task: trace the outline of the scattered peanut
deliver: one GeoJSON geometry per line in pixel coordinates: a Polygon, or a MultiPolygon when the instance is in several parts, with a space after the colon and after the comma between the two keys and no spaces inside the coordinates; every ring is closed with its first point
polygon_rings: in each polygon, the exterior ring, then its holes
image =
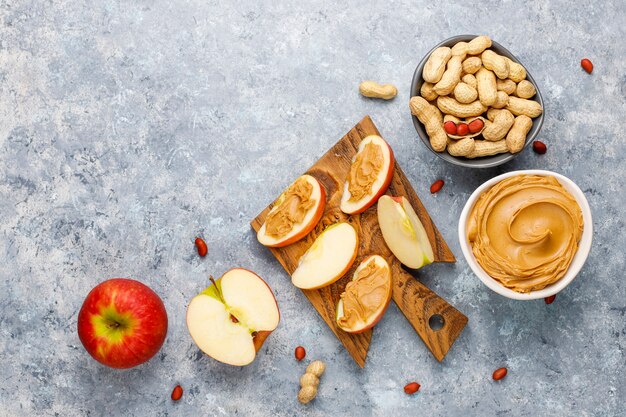
{"type": "Polygon", "coordinates": [[[516,96],[523,99],[527,99],[531,98],[536,95],[536,90],[533,84],[527,80],[521,80],[517,85],[515,93],[516,96]]]}
{"type": "Polygon", "coordinates": [[[385,100],[389,100],[393,98],[397,95],[397,89],[394,85],[390,84],[380,84],[374,81],[369,80],[367,81],[363,81],[359,86],[359,90],[361,94],[366,97],[375,98],[380,98],[385,100]]]}
{"type": "Polygon", "coordinates": [[[302,386],[298,393],[298,401],[302,404],[306,404],[313,400],[316,397],[317,393],[317,387],[312,385],[302,386]]]}
{"type": "Polygon", "coordinates": [[[502,111],[501,109],[497,109],[489,108],[487,112],[487,119],[491,121],[494,121],[496,115],[501,111],[502,111]]]}
{"type": "Polygon", "coordinates": [[[301,346],[297,346],[295,349],[294,354],[297,361],[301,361],[306,356],[306,352],[304,347],[301,346]]]}
{"type": "Polygon", "coordinates": [[[469,57],[464,60],[462,64],[462,68],[464,73],[471,74],[475,74],[482,66],[482,62],[480,58],[478,57],[469,57]]]}
{"type": "Polygon", "coordinates": [[[434,85],[434,84],[426,82],[424,82],[421,87],[420,90],[420,95],[425,99],[428,101],[432,101],[437,99],[438,95],[433,89],[434,85]]]}
{"type": "Polygon", "coordinates": [[[440,179],[431,184],[430,189],[431,194],[434,194],[440,191],[444,185],[444,180],[440,179]]]}
{"type": "Polygon", "coordinates": [[[424,80],[434,84],[440,81],[445,71],[447,62],[452,56],[451,48],[447,47],[439,47],[432,53],[425,64],[422,75],[424,80]]]}
{"type": "Polygon", "coordinates": [[[547,147],[543,142],[536,140],[538,141],[534,141],[532,146],[535,153],[540,154],[545,154],[547,151],[547,147]]]}
{"type": "Polygon", "coordinates": [[[463,82],[459,82],[454,89],[454,96],[457,101],[463,104],[468,104],[476,100],[478,96],[476,89],[467,84],[463,82]]]}
{"type": "Polygon", "coordinates": [[[324,373],[325,369],[325,364],[321,360],[317,360],[312,362],[308,365],[306,369],[306,373],[310,373],[314,375],[319,378],[324,373]]]}
{"type": "Polygon", "coordinates": [[[507,110],[488,110],[488,117],[491,121],[487,123],[482,133],[483,138],[488,141],[499,141],[505,138],[513,124],[515,119],[511,112],[507,110]]]}
{"type": "Polygon", "coordinates": [[[202,238],[198,237],[197,237],[194,242],[199,256],[204,258],[207,254],[208,250],[206,243],[202,238]]]}
{"type": "Polygon", "coordinates": [[[464,136],[468,134],[469,132],[469,126],[465,123],[460,123],[457,127],[457,135],[462,136],[464,136]]]}
{"type": "Polygon", "coordinates": [[[510,79],[507,79],[503,80],[497,79],[496,82],[497,90],[505,92],[507,95],[511,95],[515,92],[516,88],[516,83],[510,79]]]}
{"type": "Polygon", "coordinates": [[[469,123],[468,122],[469,131],[471,134],[480,132],[483,128],[485,124],[482,118],[477,118],[469,123]]]}
{"type": "Polygon", "coordinates": [[[437,107],[445,114],[450,114],[457,117],[463,118],[479,116],[487,110],[487,107],[483,105],[480,101],[475,101],[469,104],[463,104],[452,98],[448,97],[443,97],[439,96],[437,100],[437,107]]]}
{"type": "Polygon", "coordinates": [[[450,94],[454,90],[455,86],[459,83],[461,77],[462,67],[462,61],[461,57],[457,56],[453,56],[447,63],[447,68],[440,80],[434,86],[434,90],[438,95],[443,96],[450,94]]]}
{"type": "Polygon", "coordinates": [[[505,377],[507,374],[507,368],[503,367],[494,371],[492,376],[494,380],[498,381],[505,377]]]}
{"type": "Polygon", "coordinates": [[[462,82],[466,83],[466,84],[475,89],[477,88],[477,82],[475,76],[472,74],[467,74],[462,77],[462,82]]]}
{"type": "Polygon", "coordinates": [[[173,390],[171,394],[171,399],[174,401],[178,401],[182,398],[183,392],[183,390],[181,386],[180,385],[176,385],[173,390]]]}
{"type": "Polygon", "coordinates": [[[478,95],[480,102],[483,106],[488,107],[495,103],[497,99],[496,77],[494,73],[483,67],[476,73],[478,95]]]}
{"type": "Polygon", "coordinates": [[[404,391],[405,393],[411,395],[417,392],[420,388],[420,384],[419,384],[416,382],[412,382],[406,385],[405,384],[404,391]]]}
{"type": "Polygon", "coordinates": [[[514,153],[520,152],[523,148],[525,143],[526,136],[532,126],[532,122],[531,118],[525,115],[520,115],[515,118],[513,125],[509,131],[506,137],[506,144],[509,152],[514,153]]]}
{"type": "Polygon", "coordinates": [[[476,141],[472,138],[465,138],[456,141],[449,139],[447,146],[448,153],[453,156],[466,156],[473,152],[475,147],[475,143],[476,141]]]}
{"type": "Polygon", "coordinates": [[[462,61],[463,60],[464,60],[467,54],[468,48],[468,43],[466,42],[457,42],[451,49],[452,56],[460,56],[462,61]]]}
{"type": "Polygon", "coordinates": [[[591,74],[593,70],[593,65],[591,61],[589,59],[585,58],[581,60],[581,66],[587,73],[591,74]]]}
{"type": "Polygon", "coordinates": [[[542,107],[537,101],[519,98],[514,96],[510,96],[508,106],[507,104],[506,109],[510,111],[516,116],[523,115],[533,118],[538,117],[542,112],[542,107]]]}
{"type": "Polygon", "coordinates": [[[454,121],[447,121],[445,122],[444,123],[444,129],[448,135],[457,135],[457,127],[454,121]]]}
{"type": "Polygon", "coordinates": [[[308,386],[313,386],[317,387],[319,384],[319,378],[313,374],[311,373],[306,373],[302,375],[300,379],[300,383],[301,387],[308,386]]]}
{"type": "Polygon", "coordinates": [[[305,372],[300,379],[301,388],[298,394],[298,401],[303,404],[307,404],[315,398],[317,394],[317,388],[319,384],[319,379],[325,370],[325,365],[321,360],[317,360],[310,363],[307,367],[305,372]]]}
{"type": "MultiPolygon", "coordinates": [[[[463,83],[465,82],[459,82],[454,89],[454,98],[460,103],[464,104],[468,104],[474,102],[478,97],[478,91],[473,87],[468,84],[463,83]]],[[[470,77],[474,77],[471,74],[470,77]]]]}
{"type": "Polygon", "coordinates": [[[555,301],[556,297],[556,295],[554,295],[544,298],[544,300],[545,304],[549,305],[553,303],[555,301]]]}
{"type": "Polygon", "coordinates": [[[509,63],[504,57],[490,50],[485,50],[481,55],[481,59],[484,67],[489,70],[493,71],[499,79],[506,79],[509,75],[510,68],[509,63]]]}
{"type": "Polygon", "coordinates": [[[505,140],[504,139],[496,142],[485,141],[483,140],[475,140],[475,146],[473,152],[465,157],[471,159],[481,157],[495,155],[501,153],[507,152],[508,150],[505,140]]]}
{"type": "Polygon", "coordinates": [[[454,122],[455,126],[459,124],[461,120],[457,117],[446,113],[443,119],[444,123],[450,121],[454,122]]]}
{"type": "Polygon", "coordinates": [[[429,137],[431,146],[436,152],[443,152],[445,149],[447,141],[447,136],[440,120],[441,114],[437,108],[429,103],[422,97],[412,97],[410,101],[410,108],[413,115],[415,115],[424,126],[429,137]]]}
{"type": "Polygon", "coordinates": [[[487,36],[483,35],[484,36],[479,36],[471,40],[468,44],[468,49],[467,53],[470,55],[478,55],[482,53],[487,48],[491,47],[492,43],[491,39],[487,36]]]}
{"type": "Polygon", "coordinates": [[[497,91],[496,100],[492,105],[491,107],[495,109],[501,109],[507,106],[509,101],[509,95],[507,94],[503,91],[497,91]]]}
{"type": "Polygon", "coordinates": [[[525,79],[526,77],[526,71],[524,67],[520,64],[513,61],[509,58],[505,57],[509,64],[509,74],[508,78],[517,83],[525,79]]]}

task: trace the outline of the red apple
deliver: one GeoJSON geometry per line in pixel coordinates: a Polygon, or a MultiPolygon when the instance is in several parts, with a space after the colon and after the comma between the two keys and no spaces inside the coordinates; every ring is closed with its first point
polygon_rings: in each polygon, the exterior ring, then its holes
{"type": "MultiPolygon", "coordinates": [[[[264,223],[257,233],[257,238],[260,243],[269,247],[283,247],[298,241],[304,237],[317,225],[323,214],[326,202],[326,192],[324,187],[317,179],[310,175],[303,175],[296,180],[305,179],[312,187],[311,199],[313,199],[315,203],[306,213],[303,219],[300,223],[294,224],[289,232],[283,236],[277,238],[266,233],[266,224],[264,223]]],[[[277,211],[285,201],[285,191],[280,196],[268,214],[277,211]]]]}
{"type": "Polygon", "coordinates": [[[160,349],[165,339],[168,325],[167,315],[163,302],[155,292],[145,285],[132,279],[114,278],[101,283],[91,290],[84,302],[78,316],[78,335],[83,345],[90,355],[99,362],[113,368],[129,368],[142,364],[154,356],[160,349]]]}
{"type": "Polygon", "coordinates": [[[383,162],[381,169],[377,174],[377,178],[371,186],[368,194],[362,197],[357,201],[352,201],[348,181],[345,181],[340,206],[341,211],[349,215],[362,213],[375,203],[381,195],[383,195],[389,186],[393,177],[394,169],[394,157],[392,149],[384,139],[379,136],[371,135],[365,138],[361,141],[357,150],[357,154],[353,157],[352,162],[354,164],[359,154],[365,150],[366,145],[371,143],[380,147],[382,152],[383,162]]]}

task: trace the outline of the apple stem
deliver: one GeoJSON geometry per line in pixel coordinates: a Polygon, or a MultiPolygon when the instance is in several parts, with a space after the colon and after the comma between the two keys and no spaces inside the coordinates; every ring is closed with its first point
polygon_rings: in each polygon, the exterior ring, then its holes
{"type": "Polygon", "coordinates": [[[210,274],[209,278],[213,285],[214,285],[216,292],[218,295],[221,301],[226,305],[226,303],[218,286],[217,285],[217,284],[213,277],[210,274]]]}
{"type": "MultiPolygon", "coordinates": [[[[225,299],[224,299],[222,294],[216,282],[212,276],[209,277],[209,278],[212,283],[215,287],[216,292],[218,295],[223,304],[226,305],[225,299]]],[[[239,321],[234,315],[230,314],[230,318],[233,323],[239,323],[239,321]]]]}
{"type": "Polygon", "coordinates": [[[118,328],[121,325],[117,322],[113,321],[109,321],[107,324],[107,328],[112,329],[118,328]]]}

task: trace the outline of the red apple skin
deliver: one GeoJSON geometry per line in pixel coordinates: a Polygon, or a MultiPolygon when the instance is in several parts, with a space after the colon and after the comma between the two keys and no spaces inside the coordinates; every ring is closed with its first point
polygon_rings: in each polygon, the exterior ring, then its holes
{"type": "Polygon", "coordinates": [[[280,248],[281,247],[287,246],[300,240],[313,230],[317,224],[320,220],[324,212],[326,203],[326,196],[327,196],[325,188],[318,179],[314,179],[318,182],[320,189],[320,203],[317,208],[315,213],[309,224],[308,224],[299,232],[290,238],[282,242],[276,244],[270,245],[265,245],[268,247],[280,248]]]}
{"type": "Polygon", "coordinates": [[[155,292],[145,285],[135,280],[123,278],[114,278],[101,283],[91,290],[84,302],[79,313],[77,324],[79,337],[87,352],[97,361],[107,366],[120,369],[131,368],[141,364],[153,357],[160,349],[166,337],[168,325],[167,315],[163,302],[155,292]]]}
{"type": "Polygon", "coordinates": [[[389,144],[383,139],[389,150],[390,156],[390,162],[388,171],[387,171],[385,180],[380,189],[377,193],[372,196],[372,199],[365,204],[360,208],[354,212],[346,213],[350,215],[363,213],[365,211],[375,203],[387,190],[392,180],[394,174],[395,158],[393,151],[389,144]]]}
{"type": "Polygon", "coordinates": [[[395,201],[397,203],[402,204],[402,196],[391,196],[391,199],[395,201]]]}
{"type": "MultiPolygon", "coordinates": [[[[339,328],[347,333],[353,334],[357,334],[362,333],[374,327],[382,318],[387,309],[392,297],[393,288],[393,279],[388,293],[387,300],[383,308],[380,313],[376,318],[372,320],[372,322],[363,328],[355,331],[338,326],[339,328]]],[[[370,255],[361,262],[362,265],[364,263],[374,255],[370,255]]],[[[391,274],[391,269],[390,272],[391,274]]]]}

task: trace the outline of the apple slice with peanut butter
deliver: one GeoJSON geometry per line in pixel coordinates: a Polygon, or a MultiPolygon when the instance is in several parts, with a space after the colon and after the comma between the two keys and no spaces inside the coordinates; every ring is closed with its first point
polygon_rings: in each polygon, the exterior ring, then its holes
{"type": "Polygon", "coordinates": [[[257,233],[257,238],[260,243],[269,247],[283,247],[302,239],[316,226],[324,211],[326,200],[326,191],[319,181],[310,175],[302,175],[287,188],[276,201],[267,216],[264,223],[257,233]]]}

